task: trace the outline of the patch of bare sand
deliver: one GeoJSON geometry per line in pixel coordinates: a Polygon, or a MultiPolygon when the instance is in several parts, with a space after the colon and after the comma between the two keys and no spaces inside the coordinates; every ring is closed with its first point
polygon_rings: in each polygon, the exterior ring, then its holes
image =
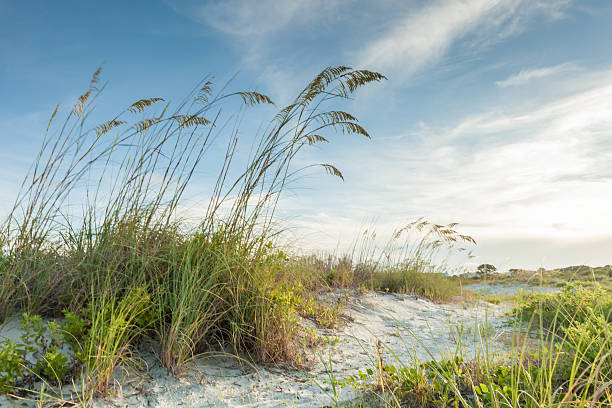
{"type": "MultiPolygon", "coordinates": [[[[194,408],[215,407],[319,407],[331,404],[332,389],[326,381],[330,380],[330,362],[335,378],[342,379],[361,370],[376,367],[376,342],[381,341],[383,359],[386,364],[405,365],[417,358],[421,361],[452,355],[460,344],[465,355],[474,355],[481,345],[478,327],[486,325],[491,341],[495,342],[496,335],[504,331],[504,307],[481,303],[464,307],[461,303],[439,304],[413,296],[373,292],[362,295],[351,291],[341,325],[335,329],[314,328],[324,341],[322,346],[314,350],[314,361],[310,370],[298,371],[252,365],[231,356],[211,356],[198,358],[186,374],[179,379],[170,375],[152,358],[148,359],[149,369],[142,379],[118,379],[114,386],[115,395],[111,398],[96,400],[93,405],[98,408],[123,407],[190,407],[194,408]]],[[[340,389],[336,398],[342,401],[350,401],[355,397],[353,389],[340,389]]],[[[333,292],[322,295],[329,301],[343,296],[344,292],[333,292]]],[[[5,400],[0,399],[2,407],[5,400]]]]}

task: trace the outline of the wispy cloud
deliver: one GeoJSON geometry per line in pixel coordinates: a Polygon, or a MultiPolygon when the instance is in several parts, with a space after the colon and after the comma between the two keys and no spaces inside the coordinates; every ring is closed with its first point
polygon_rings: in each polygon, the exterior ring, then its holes
{"type": "Polygon", "coordinates": [[[168,0],[168,4],[172,6],[176,11],[196,21],[207,25],[226,34],[243,37],[267,35],[286,27],[297,20],[302,22],[312,16],[316,10],[323,11],[328,7],[332,6],[334,2],[325,2],[321,0],[298,0],[286,1],[264,0],[254,1],[236,0],[214,1],[204,3],[197,1],[174,1],[168,0]]]}
{"type": "Polygon", "coordinates": [[[506,236],[573,237],[609,233],[612,229],[605,203],[612,201],[612,143],[608,140],[612,130],[612,72],[599,72],[600,81],[597,86],[543,104],[537,109],[526,108],[514,109],[509,106],[498,107],[496,111],[469,118],[437,136],[438,144],[423,145],[419,154],[436,159],[434,164],[424,164],[416,188],[426,190],[433,199],[426,204],[435,207],[438,214],[456,214],[460,219],[476,225],[482,222],[486,226],[478,227],[479,233],[492,237],[506,236]],[[451,207],[443,203],[453,203],[451,207]]]}
{"type": "Polygon", "coordinates": [[[514,86],[522,85],[534,79],[542,78],[576,69],[575,65],[568,63],[564,63],[558,65],[534,69],[530,69],[522,70],[518,73],[509,77],[504,80],[496,82],[496,85],[502,88],[514,86]]]}
{"type": "Polygon", "coordinates": [[[393,23],[381,36],[370,43],[359,52],[358,62],[360,66],[367,66],[387,72],[395,72],[405,76],[409,76],[425,66],[433,63],[445,55],[457,41],[469,35],[477,37],[472,43],[476,45],[488,44],[516,34],[524,30],[527,23],[533,16],[542,14],[550,18],[559,18],[570,0],[447,0],[429,3],[422,9],[414,10],[393,23]]]}

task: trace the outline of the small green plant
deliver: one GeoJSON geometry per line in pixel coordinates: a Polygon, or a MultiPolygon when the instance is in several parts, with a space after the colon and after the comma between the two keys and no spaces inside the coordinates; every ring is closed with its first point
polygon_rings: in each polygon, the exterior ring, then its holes
{"type": "Polygon", "coordinates": [[[71,366],[68,363],[68,358],[55,347],[52,347],[46,351],[36,363],[34,368],[34,372],[49,380],[61,383],[63,378],[66,378],[71,366]]]}
{"type": "Polygon", "coordinates": [[[44,325],[40,315],[30,315],[24,312],[21,322],[23,334],[20,337],[22,341],[20,345],[23,349],[23,359],[27,368],[31,369],[33,375],[42,377],[46,380],[56,383],[61,383],[66,377],[71,368],[68,356],[61,352],[63,327],[55,322],[51,321],[44,325]],[[31,354],[33,362],[27,358],[28,353],[31,354]]]}
{"type": "Polygon", "coordinates": [[[72,312],[67,309],[63,310],[65,320],[63,326],[63,337],[65,341],[71,345],[74,352],[79,361],[83,362],[82,345],[85,339],[88,330],[90,326],[90,321],[83,316],[88,315],[88,309],[84,308],[78,313],[72,312]]]}
{"type": "Polygon", "coordinates": [[[30,353],[36,353],[40,351],[44,352],[47,348],[45,337],[46,328],[43,325],[41,315],[35,315],[31,316],[27,313],[23,313],[21,321],[22,332],[20,338],[26,351],[30,353]]]}
{"type": "Polygon", "coordinates": [[[18,346],[6,338],[0,345],[0,395],[11,392],[23,376],[23,370],[24,364],[23,355],[23,351],[18,349],[18,346]]]}
{"type": "Polygon", "coordinates": [[[62,349],[62,339],[63,327],[52,321],[45,324],[39,315],[31,315],[24,313],[20,321],[22,333],[20,337],[21,341],[14,343],[7,339],[0,345],[0,394],[9,392],[17,388],[23,389],[27,385],[33,384],[36,380],[41,379],[54,383],[61,384],[66,378],[68,374],[75,366],[76,362],[70,359],[62,349]]]}
{"type": "Polygon", "coordinates": [[[512,400],[513,395],[512,382],[513,369],[505,365],[495,365],[489,369],[483,382],[474,385],[475,392],[483,403],[488,406],[493,405],[499,401],[503,401],[507,403],[512,400]]]}
{"type": "MultiPolygon", "coordinates": [[[[61,383],[67,376],[72,367],[76,362],[70,360],[68,356],[64,354],[61,349],[64,336],[64,326],[52,321],[47,324],[46,331],[40,329],[42,325],[38,326],[37,337],[41,338],[39,343],[40,349],[40,357],[36,362],[34,368],[34,372],[50,382],[61,383]]],[[[70,343],[73,355],[75,355],[74,348],[70,343]]]]}
{"type": "Polygon", "coordinates": [[[329,304],[322,303],[310,294],[303,296],[298,296],[295,300],[295,304],[299,313],[304,316],[312,319],[318,324],[330,328],[336,327],[338,320],[346,306],[348,298],[348,294],[346,291],[343,296],[329,304]]]}
{"type": "Polygon", "coordinates": [[[346,384],[338,379],[334,371],[331,351],[330,349],[327,359],[324,359],[322,355],[319,356],[321,362],[327,375],[327,379],[323,380],[322,383],[315,380],[315,384],[331,399],[334,408],[340,408],[340,393],[341,389],[346,384]],[[326,387],[327,384],[330,387],[326,387]]]}

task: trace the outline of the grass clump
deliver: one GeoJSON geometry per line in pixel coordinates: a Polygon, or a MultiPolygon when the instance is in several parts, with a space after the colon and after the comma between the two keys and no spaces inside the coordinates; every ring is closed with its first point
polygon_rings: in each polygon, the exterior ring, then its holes
{"type": "Polygon", "coordinates": [[[294,269],[305,271],[314,279],[307,281],[310,289],[324,286],[334,288],[349,288],[365,290],[375,290],[421,296],[437,302],[451,301],[462,294],[461,285],[459,281],[448,276],[453,269],[444,263],[451,253],[466,251],[466,246],[475,244],[475,239],[456,231],[456,223],[445,225],[434,224],[420,218],[393,232],[390,238],[380,243],[375,230],[365,230],[359,239],[354,242],[349,252],[339,256],[316,257],[312,256],[297,259],[285,268],[290,271],[294,269]]]}
{"type": "Polygon", "coordinates": [[[461,294],[460,284],[446,276],[450,269],[444,262],[452,251],[466,251],[465,245],[475,244],[475,240],[471,236],[460,234],[456,229],[457,223],[445,225],[433,224],[421,218],[395,231],[390,239],[375,258],[375,250],[366,240],[361,244],[359,270],[356,277],[360,285],[375,289],[409,294],[419,296],[423,296],[435,301],[449,301],[461,294]]]}
{"type": "Polygon", "coordinates": [[[441,273],[429,272],[423,272],[417,269],[409,268],[397,270],[390,269],[376,274],[370,285],[372,288],[391,292],[404,293],[412,295],[425,297],[437,301],[451,301],[456,296],[460,295],[460,289],[457,284],[441,273]]]}
{"type": "MultiPolygon", "coordinates": [[[[69,343],[76,348],[84,369],[87,395],[107,394],[113,373],[119,367],[138,369],[138,349],[149,343],[167,369],[176,374],[196,355],[217,346],[265,363],[292,364],[297,360],[293,347],[298,309],[286,299],[293,287],[303,284],[300,275],[293,276],[285,289],[279,289],[278,270],[286,260],[272,243],[276,233],[273,221],[279,195],[299,170],[293,167],[293,160],[303,148],[328,141],[335,133],[371,137],[352,114],[329,108],[330,103],[348,99],[359,87],[386,79],[379,73],[342,67],[326,68],[303,89],[291,104],[281,109],[264,132],[257,136],[255,147],[246,166],[238,168],[235,162],[238,143],[237,127],[232,130],[222,118],[222,106],[236,100],[242,110],[258,104],[272,104],[272,99],[258,92],[226,92],[227,85],[216,92],[213,78],[205,78],[176,108],[161,98],[139,99],[100,125],[91,125],[92,110],[103,89],[98,69],[85,92],[62,120],[59,106],[52,114],[40,150],[7,219],[0,229],[0,322],[21,311],[49,318],[65,316],[69,343]],[[213,143],[219,143],[225,136],[227,145],[209,201],[195,225],[181,221],[180,212],[184,194],[213,143]],[[82,211],[75,211],[70,202],[79,201],[82,211]]],[[[17,367],[26,364],[11,344],[2,348],[2,364],[11,373],[2,379],[2,392],[16,386],[17,367]]],[[[343,178],[341,171],[328,163],[321,165],[327,173],[343,178]]],[[[48,356],[49,364],[59,364],[60,358],[48,356]]]]}
{"type": "MultiPolygon", "coordinates": [[[[499,305],[503,303],[507,303],[514,304],[518,302],[523,297],[518,293],[516,294],[490,294],[481,296],[485,301],[497,305],[499,305]]],[[[476,293],[474,296],[478,296],[476,293]]]]}
{"type": "Polygon", "coordinates": [[[89,319],[89,327],[83,339],[81,357],[86,370],[86,375],[89,391],[95,394],[107,394],[113,373],[119,365],[132,370],[138,368],[137,361],[134,355],[137,338],[152,324],[146,317],[147,312],[152,306],[151,297],[141,286],[127,291],[122,297],[103,292],[103,297],[91,302],[87,312],[89,319]]]}

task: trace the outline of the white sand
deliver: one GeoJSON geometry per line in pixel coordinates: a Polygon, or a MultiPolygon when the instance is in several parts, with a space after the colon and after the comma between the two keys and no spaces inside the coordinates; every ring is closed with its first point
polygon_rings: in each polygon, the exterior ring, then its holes
{"type": "MultiPolygon", "coordinates": [[[[211,357],[198,359],[188,374],[179,379],[166,374],[165,370],[150,358],[150,368],[145,379],[119,382],[114,386],[115,397],[96,401],[95,406],[100,408],[121,407],[286,407],[319,407],[331,404],[329,380],[329,372],[321,361],[331,361],[335,377],[340,379],[375,365],[377,339],[383,343],[383,358],[386,364],[404,365],[412,362],[415,356],[423,361],[432,359],[430,353],[437,358],[443,355],[451,355],[457,346],[459,337],[465,354],[473,354],[478,348],[477,325],[486,321],[493,341],[496,335],[506,330],[502,327],[504,306],[481,304],[464,308],[461,304],[436,304],[428,300],[411,296],[380,293],[363,294],[351,293],[341,326],[334,330],[317,328],[319,335],[327,338],[328,345],[317,348],[311,370],[305,371],[294,371],[261,366],[253,367],[232,357],[211,357]],[[461,328],[465,329],[460,337],[456,334],[461,328]]],[[[353,389],[340,390],[339,399],[346,401],[354,398],[353,389]]],[[[0,341],[3,335],[15,335],[15,325],[0,330],[0,341]]],[[[325,296],[335,298],[343,295],[338,291],[325,296]]],[[[0,398],[0,406],[9,406],[7,400],[0,398]]]]}

